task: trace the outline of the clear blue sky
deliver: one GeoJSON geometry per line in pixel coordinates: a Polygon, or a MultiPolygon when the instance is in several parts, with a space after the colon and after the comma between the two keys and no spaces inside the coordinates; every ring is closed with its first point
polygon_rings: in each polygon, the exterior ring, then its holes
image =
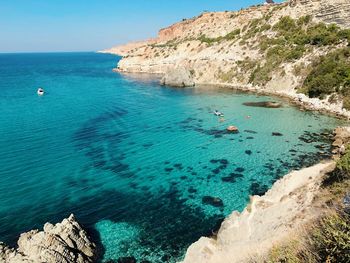
{"type": "Polygon", "coordinates": [[[117,44],[135,40],[140,40],[155,36],[160,28],[167,26],[184,18],[189,18],[197,15],[205,10],[213,11],[234,10],[263,2],[263,0],[0,0],[0,52],[38,52],[61,51],[92,51],[110,47],[117,44]]]}

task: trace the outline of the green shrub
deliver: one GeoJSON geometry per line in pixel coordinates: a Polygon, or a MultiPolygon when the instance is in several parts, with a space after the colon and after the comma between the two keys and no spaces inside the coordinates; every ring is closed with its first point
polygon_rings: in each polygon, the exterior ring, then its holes
{"type": "Polygon", "coordinates": [[[241,31],[240,29],[237,29],[229,33],[222,38],[225,40],[230,40],[235,39],[237,35],[239,35],[241,31]]]}
{"type": "Polygon", "coordinates": [[[312,18],[312,16],[311,15],[308,15],[300,17],[297,21],[297,25],[300,26],[307,25],[311,22],[312,18]]]}
{"type": "Polygon", "coordinates": [[[219,73],[219,77],[222,81],[227,83],[232,82],[232,81],[236,75],[236,71],[235,69],[231,69],[227,72],[224,72],[220,71],[219,73]]]}
{"type": "Polygon", "coordinates": [[[277,31],[283,32],[294,31],[296,28],[296,23],[294,19],[293,19],[289,16],[284,16],[286,17],[282,17],[274,26],[273,29],[277,31]]]}
{"type": "Polygon", "coordinates": [[[319,224],[315,229],[311,237],[312,241],[312,245],[314,250],[317,254],[319,258],[320,262],[329,262],[346,263],[350,262],[350,219],[348,214],[341,215],[336,213],[326,217],[321,220],[319,224]]]}
{"type": "Polygon", "coordinates": [[[200,35],[198,39],[200,41],[203,43],[206,43],[210,45],[218,41],[218,38],[210,38],[203,34],[204,35],[200,35]]]}
{"type": "Polygon", "coordinates": [[[231,40],[235,39],[237,35],[239,35],[241,31],[240,29],[237,29],[229,33],[224,36],[221,36],[213,38],[207,37],[207,36],[203,34],[199,36],[198,40],[204,43],[211,45],[215,43],[220,42],[226,40],[231,40]]]}
{"type": "Polygon", "coordinates": [[[338,92],[346,96],[350,95],[350,48],[343,48],[330,53],[324,56],[318,61],[313,64],[313,69],[309,75],[308,75],[303,84],[304,89],[310,97],[318,97],[335,92],[338,92]]]}
{"type": "Polygon", "coordinates": [[[241,69],[245,72],[247,72],[251,70],[257,65],[257,61],[253,60],[248,57],[243,60],[239,61],[237,61],[237,65],[239,65],[241,69]]]}
{"type": "Polygon", "coordinates": [[[345,152],[337,162],[336,167],[332,172],[328,173],[326,177],[323,182],[323,186],[329,188],[329,191],[333,192],[333,195],[344,195],[348,189],[346,189],[348,184],[350,183],[350,146],[348,146],[345,152]]]}
{"type": "Polygon", "coordinates": [[[260,32],[266,31],[271,29],[271,25],[269,24],[265,24],[260,27],[260,32]]]}

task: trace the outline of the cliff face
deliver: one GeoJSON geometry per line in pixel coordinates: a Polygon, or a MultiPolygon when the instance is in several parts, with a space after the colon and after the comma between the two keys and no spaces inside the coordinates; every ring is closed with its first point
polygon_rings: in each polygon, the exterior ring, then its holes
{"type": "Polygon", "coordinates": [[[335,166],[334,162],[328,162],[319,164],[299,171],[293,172],[276,182],[273,187],[262,197],[256,196],[252,197],[250,205],[241,213],[234,212],[223,222],[216,238],[209,238],[203,237],[189,247],[183,263],[192,263],[196,262],[207,263],[218,263],[227,262],[234,263],[243,262],[266,262],[262,259],[274,245],[296,233],[299,227],[317,216],[321,209],[313,204],[314,199],[319,190],[320,185],[322,181],[324,173],[331,171],[335,166]]]}
{"type": "Polygon", "coordinates": [[[297,68],[304,70],[315,58],[327,53],[335,47],[316,45],[311,48],[306,47],[301,56],[296,59],[290,59],[280,62],[266,72],[263,81],[252,81],[252,75],[258,70],[270,63],[267,57],[268,51],[262,49],[264,41],[274,39],[279,35],[273,27],[284,17],[289,17],[296,20],[304,16],[310,16],[313,24],[323,22],[328,24],[335,23],[342,28],[350,27],[350,2],[346,0],[292,0],[281,4],[270,4],[252,7],[236,12],[226,12],[204,13],[200,16],[177,23],[167,28],[161,29],[157,38],[147,41],[114,48],[108,51],[124,56],[117,66],[117,71],[122,72],[167,74],[177,68],[183,68],[190,72],[193,84],[220,84],[244,87],[252,87],[262,90],[292,94],[300,86],[306,77],[295,73],[297,68]]]}

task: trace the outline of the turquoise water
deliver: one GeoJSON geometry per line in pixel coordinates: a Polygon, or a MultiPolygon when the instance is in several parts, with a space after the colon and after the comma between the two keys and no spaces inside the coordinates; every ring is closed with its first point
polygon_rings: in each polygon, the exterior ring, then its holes
{"type": "Polygon", "coordinates": [[[123,76],[111,71],[117,61],[117,57],[103,54],[85,53],[60,53],[56,54],[16,54],[0,55],[0,240],[13,244],[20,233],[43,225],[46,221],[57,222],[73,212],[98,243],[102,245],[104,261],[121,257],[133,256],[138,260],[148,260],[152,262],[173,262],[181,258],[188,245],[203,235],[211,235],[217,228],[223,218],[233,210],[243,210],[251,194],[263,194],[274,181],[291,170],[311,165],[330,155],[330,130],[343,123],[336,119],[310,112],[303,112],[281,100],[283,108],[271,109],[243,106],[243,102],[274,100],[280,99],[235,92],[231,90],[203,88],[176,89],[158,86],[157,81],[145,77],[123,76]],[[229,125],[239,126],[240,132],[236,134],[227,134],[224,129],[229,125]],[[221,122],[211,112],[216,109],[225,113],[225,121],[221,122]],[[36,95],[37,86],[43,86],[47,93],[42,98],[36,95]],[[213,203],[211,197],[219,198],[213,203]]]}

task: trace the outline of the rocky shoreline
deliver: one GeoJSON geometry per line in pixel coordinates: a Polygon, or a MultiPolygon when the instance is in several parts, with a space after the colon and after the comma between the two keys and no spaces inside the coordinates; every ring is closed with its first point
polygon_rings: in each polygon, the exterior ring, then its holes
{"type": "Polygon", "coordinates": [[[338,127],[333,132],[334,138],[333,147],[333,159],[319,163],[313,166],[289,173],[274,183],[273,187],[262,196],[252,196],[249,204],[242,213],[235,211],[228,217],[223,222],[216,237],[211,238],[203,237],[189,247],[186,253],[185,260],[181,263],[192,263],[196,262],[211,263],[232,262],[230,263],[249,262],[254,258],[254,262],[264,262],[264,258],[274,245],[278,244],[292,235],[313,219],[317,218],[323,210],[315,200],[320,191],[321,185],[326,175],[334,170],[336,166],[336,161],[344,152],[345,148],[350,142],[350,127],[338,127]]]}
{"type": "Polygon", "coordinates": [[[54,225],[47,223],[43,226],[43,231],[34,230],[21,234],[18,240],[18,248],[10,248],[5,244],[0,242],[0,262],[9,263],[37,263],[41,262],[50,263],[55,263],[59,262],[64,263],[88,263],[95,262],[97,258],[97,252],[96,245],[94,244],[72,214],[61,222],[54,225]]]}
{"type": "Polygon", "coordinates": [[[276,96],[281,98],[286,99],[291,103],[299,107],[304,110],[316,111],[321,113],[326,114],[339,118],[350,120],[350,111],[343,109],[341,103],[334,104],[330,103],[326,100],[321,100],[317,98],[310,98],[304,94],[293,92],[276,91],[268,90],[261,88],[250,86],[252,85],[246,86],[238,86],[230,84],[216,83],[211,83],[207,84],[201,84],[195,86],[210,86],[230,88],[240,91],[245,92],[252,92],[259,95],[276,96]]]}
{"type": "MultiPolygon", "coordinates": [[[[278,32],[275,26],[284,18],[309,20],[312,25],[324,25],[335,24],[340,28],[350,28],[349,17],[350,6],[347,0],[290,0],[283,3],[253,6],[239,11],[213,12],[205,12],[196,17],[185,20],[160,30],[157,38],[115,47],[102,52],[117,54],[122,56],[115,70],[121,73],[138,73],[163,74],[161,84],[179,87],[208,85],[223,86],[243,90],[286,97],[303,108],[325,112],[350,119],[350,112],[343,108],[343,98],[335,93],[329,94],[321,99],[311,98],[298,92],[316,61],[330,52],[345,47],[348,43],[341,41],[335,45],[308,45],[302,46],[306,51],[301,54],[294,50],[296,59],[272,60],[266,53],[270,46],[277,51],[284,46],[275,46],[271,43],[282,41],[280,38],[274,38],[278,32]],[[273,65],[271,69],[265,67],[266,63],[273,65]],[[256,74],[260,75],[256,80],[256,74]]],[[[270,55],[274,53],[271,49],[270,55]]]]}
{"type": "Polygon", "coordinates": [[[327,161],[308,168],[293,172],[285,176],[276,182],[270,190],[263,196],[257,196],[251,197],[250,203],[241,214],[236,211],[226,218],[215,238],[209,238],[203,237],[189,247],[183,263],[193,263],[197,262],[208,263],[215,263],[228,262],[232,263],[241,262],[248,262],[252,259],[257,259],[264,256],[273,246],[289,236],[301,226],[317,216],[318,211],[313,208],[313,199],[317,194],[324,174],[331,171],[335,166],[335,161],[327,161]]]}

